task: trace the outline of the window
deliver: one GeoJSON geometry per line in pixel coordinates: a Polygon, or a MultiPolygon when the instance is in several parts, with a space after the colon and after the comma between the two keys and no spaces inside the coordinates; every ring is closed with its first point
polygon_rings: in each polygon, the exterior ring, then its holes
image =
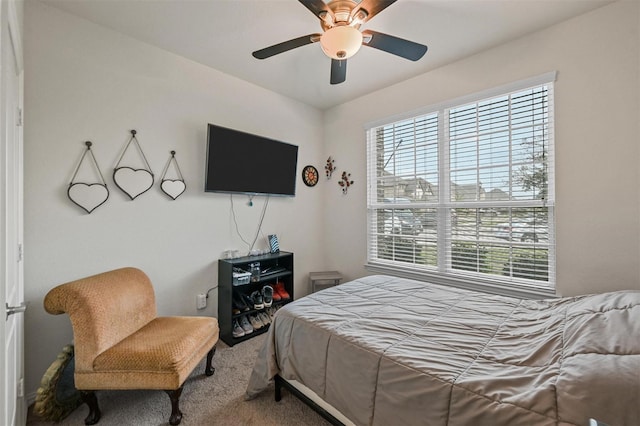
{"type": "Polygon", "coordinates": [[[367,129],[368,161],[368,266],[439,280],[443,283],[499,288],[511,293],[552,294],[555,283],[555,253],[553,219],[554,193],[553,178],[553,85],[555,72],[531,80],[434,107],[412,116],[372,125],[367,129]]]}

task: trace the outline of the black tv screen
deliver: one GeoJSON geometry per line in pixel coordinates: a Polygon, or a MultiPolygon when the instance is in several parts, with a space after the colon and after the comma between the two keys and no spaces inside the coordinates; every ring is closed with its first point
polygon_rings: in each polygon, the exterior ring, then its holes
{"type": "Polygon", "coordinates": [[[259,194],[285,196],[295,196],[298,146],[247,133],[211,124],[208,124],[208,139],[206,163],[205,192],[213,192],[259,194]]]}

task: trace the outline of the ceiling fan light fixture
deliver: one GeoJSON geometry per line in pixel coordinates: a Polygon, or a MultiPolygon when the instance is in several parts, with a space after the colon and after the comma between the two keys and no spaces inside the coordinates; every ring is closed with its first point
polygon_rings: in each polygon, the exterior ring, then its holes
{"type": "Polygon", "coordinates": [[[350,57],[357,53],[362,45],[363,37],[361,32],[353,27],[344,25],[342,26],[337,26],[329,29],[323,33],[320,39],[320,43],[323,50],[326,55],[333,59],[342,60],[350,57]]]}

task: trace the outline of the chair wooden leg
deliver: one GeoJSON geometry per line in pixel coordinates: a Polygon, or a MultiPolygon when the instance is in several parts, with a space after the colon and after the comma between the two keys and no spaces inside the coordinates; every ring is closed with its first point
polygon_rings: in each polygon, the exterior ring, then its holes
{"type": "Polygon", "coordinates": [[[214,374],[215,370],[215,369],[212,365],[212,360],[216,350],[216,346],[214,345],[212,349],[208,352],[207,357],[205,372],[206,376],[210,376],[214,374]]]}
{"type": "Polygon", "coordinates": [[[179,408],[179,399],[182,392],[183,388],[182,386],[175,390],[164,390],[169,396],[171,401],[172,407],[172,412],[169,420],[169,424],[173,426],[179,425],[182,419],[182,414],[179,408]]]}
{"type": "Polygon", "coordinates": [[[97,398],[94,391],[80,391],[83,402],[86,403],[89,408],[89,413],[84,422],[86,426],[87,425],[92,425],[97,424],[101,417],[101,413],[98,404],[97,398]]]}

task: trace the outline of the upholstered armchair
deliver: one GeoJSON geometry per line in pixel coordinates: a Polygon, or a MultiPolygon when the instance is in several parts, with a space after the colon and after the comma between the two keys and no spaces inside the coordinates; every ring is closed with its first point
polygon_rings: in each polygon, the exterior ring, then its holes
{"type": "Polygon", "coordinates": [[[68,313],[73,330],[75,351],[75,383],[90,411],[84,423],[90,425],[97,423],[101,416],[95,390],[157,389],[166,391],[171,400],[172,411],[169,421],[171,425],[178,425],[183,417],[178,405],[184,382],[203,357],[207,355],[205,374],[210,377],[215,371],[211,364],[219,334],[219,328],[216,318],[187,316],[157,317],[154,289],[149,279],[143,271],[129,267],[99,274],[57,286],[46,295],[43,305],[48,313],[57,314],[68,313]]]}

